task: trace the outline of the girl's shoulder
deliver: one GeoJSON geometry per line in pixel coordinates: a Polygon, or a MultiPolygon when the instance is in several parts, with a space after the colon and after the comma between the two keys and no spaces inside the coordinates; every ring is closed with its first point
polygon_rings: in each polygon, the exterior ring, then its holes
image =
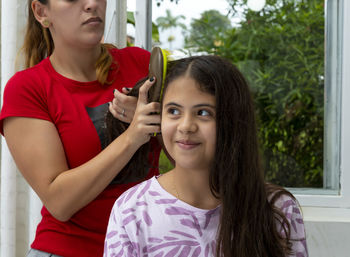
{"type": "MultiPolygon", "coordinates": [[[[305,241],[305,230],[302,211],[299,204],[297,200],[293,195],[293,194],[286,190],[282,188],[278,188],[276,192],[272,193],[269,198],[270,203],[282,213],[288,222],[290,226],[290,237],[292,240],[296,240],[301,242],[305,241]]],[[[282,234],[284,233],[282,227],[283,221],[277,223],[278,228],[282,234]]],[[[281,219],[279,217],[276,219],[281,219]]]]}
{"type": "Polygon", "coordinates": [[[116,201],[115,203],[115,207],[121,210],[123,209],[134,208],[141,205],[146,203],[150,201],[147,199],[156,193],[152,191],[153,186],[151,185],[155,183],[156,177],[153,177],[140,183],[132,187],[127,190],[122,194],[120,196],[116,201]]]}
{"type": "Polygon", "coordinates": [[[270,203],[271,204],[279,209],[283,212],[287,209],[294,208],[299,208],[299,204],[297,200],[292,193],[282,187],[274,186],[274,189],[269,191],[268,195],[268,199],[270,203]]]}
{"type": "MultiPolygon", "coordinates": [[[[279,209],[285,214],[292,214],[295,216],[302,216],[302,215],[299,204],[297,200],[290,192],[282,194],[274,201],[273,205],[279,209]]],[[[287,218],[291,216],[290,215],[286,215],[287,218]]]]}
{"type": "Polygon", "coordinates": [[[272,184],[267,183],[266,186],[267,193],[270,204],[276,207],[282,211],[291,207],[299,207],[299,204],[294,195],[284,188],[283,187],[272,184]]]}

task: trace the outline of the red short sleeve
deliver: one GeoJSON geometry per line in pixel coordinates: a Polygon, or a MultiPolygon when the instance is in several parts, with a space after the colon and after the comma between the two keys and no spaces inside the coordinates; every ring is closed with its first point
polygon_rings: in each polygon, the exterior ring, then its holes
{"type": "Polygon", "coordinates": [[[46,99],[46,94],[45,90],[42,85],[42,82],[39,76],[35,73],[35,69],[29,69],[17,73],[10,79],[5,87],[3,97],[3,104],[0,115],[0,133],[4,134],[3,133],[3,120],[8,117],[14,116],[23,117],[38,118],[40,119],[51,120],[48,110],[47,104],[45,100],[46,99]]]}

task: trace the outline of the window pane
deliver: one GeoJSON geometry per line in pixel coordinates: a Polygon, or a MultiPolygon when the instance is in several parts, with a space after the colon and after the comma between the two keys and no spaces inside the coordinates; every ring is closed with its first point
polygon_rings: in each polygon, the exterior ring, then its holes
{"type": "Polygon", "coordinates": [[[185,38],[180,47],[187,55],[202,53],[216,54],[226,57],[236,64],[245,75],[253,91],[259,125],[259,134],[264,162],[265,172],[267,180],[286,187],[301,187],[338,189],[339,177],[337,156],[339,128],[339,106],[337,102],[339,91],[336,74],[339,69],[337,64],[339,52],[325,52],[325,41],[329,42],[326,49],[340,49],[336,45],[339,40],[337,30],[338,1],[331,1],[326,6],[323,0],[265,0],[178,1],[179,13],[174,3],[165,0],[160,2],[160,7],[153,6],[153,19],[160,30],[160,39],[165,38],[168,42],[161,41],[161,46],[176,52],[175,42],[169,44],[169,39],[177,42],[176,37],[185,38]],[[172,19],[176,22],[168,29],[164,28],[165,21],[172,19]],[[187,19],[181,19],[180,14],[186,14],[189,9],[194,15],[185,15],[187,19]],[[161,37],[166,32],[174,37],[161,37]],[[170,16],[165,9],[171,5],[170,16]],[[199,11],[188,3],[197,4],[199,11]],[[325,57],[328,61],[325,74],[325,57]],[[224,2],[225,8],[219,6],[224,2]],[[328,33],[326,38],[326,21],[328,33]],[[325,118],[328,124],[325,128],[325,118]],[[324,167],[327,171],[324,177],[324,167]],[[325,81],[327,90],[325,95],[325,81]],[[211,6],[214,1],[216,6],[211,6]]]}

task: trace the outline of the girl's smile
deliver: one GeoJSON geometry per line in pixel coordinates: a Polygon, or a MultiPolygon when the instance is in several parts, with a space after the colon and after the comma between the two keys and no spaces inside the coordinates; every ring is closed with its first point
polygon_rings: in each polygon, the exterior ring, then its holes
{"type": "Polygon", "coordinates": [[[176,142],[178,146],[179,147],[184,150],[190,150],[200,145],[200,143],[197,143],[193,141],[189,140],[177,140],[176,142]]]}

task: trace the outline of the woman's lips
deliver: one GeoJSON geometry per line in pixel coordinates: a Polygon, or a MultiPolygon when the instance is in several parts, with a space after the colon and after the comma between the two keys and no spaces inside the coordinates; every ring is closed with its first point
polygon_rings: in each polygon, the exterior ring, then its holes
{"type": "Polygon", "coordinates": [[[83,23],[83,25],[88,24],[98,24],[102,23],[102,19],[98,17],[92,17],[90,18],[83,23]]]}

